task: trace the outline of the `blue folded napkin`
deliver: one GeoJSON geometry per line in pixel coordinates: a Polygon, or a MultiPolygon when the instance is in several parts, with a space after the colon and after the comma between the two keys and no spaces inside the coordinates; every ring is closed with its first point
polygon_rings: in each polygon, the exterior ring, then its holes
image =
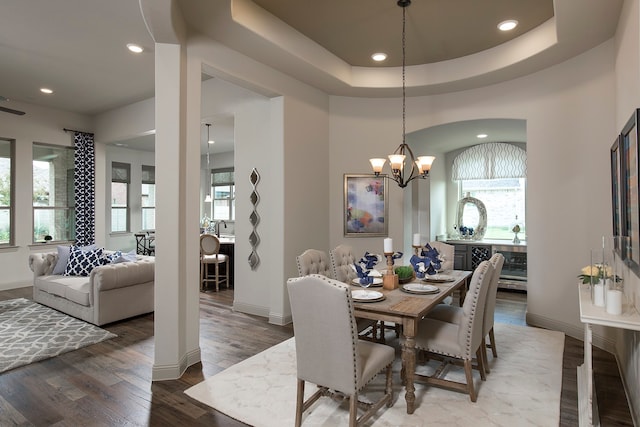
{"type": "Polygon", "coordinates": [[[414,268],[417,278],[424,278],[426,274],[432,275],[437,273],[437,271],[441,269],[441,261],[439,253],[437,249],[433,248],[427,243],[421,251],[420,256],[414,255],[411,257],[410,262],[414,268]]]}
{"type": "Polygon", "coordinates": [[[376,266],[381,259],[381,255],[373,254],[366,252],[362,258],[358,261],[354,263],[352,267],[353,267],[357,274],[359,279],[359,283],[365,285],[369,285],[373,283],[375,276],[379,276],[378,272],[374,270],[375,264],[376,266]]]}

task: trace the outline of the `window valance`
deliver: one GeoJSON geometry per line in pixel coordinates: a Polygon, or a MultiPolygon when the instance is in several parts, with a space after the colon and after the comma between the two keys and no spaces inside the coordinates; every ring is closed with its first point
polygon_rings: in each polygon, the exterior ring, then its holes
{"type": "Polygon", "coordinates": [[[454,159],[452,169],[452,179],[456,181],[462,180],[485,179],[516,178],[526,178],[526,151],[514,145],[506,143],[484,143],[472,147],[462,152],[454,159]]]}

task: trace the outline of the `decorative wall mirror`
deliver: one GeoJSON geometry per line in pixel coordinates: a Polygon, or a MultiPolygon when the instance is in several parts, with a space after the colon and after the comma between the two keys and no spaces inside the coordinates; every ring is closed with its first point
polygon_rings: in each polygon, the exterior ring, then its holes
{"type": "Polygon", "coordinates": [[[477,198],[471,197],[468,192],[466,196],[458,201],[457,210],[457,216],[456,223],[461,236],[463,238],[475,240],[480,240],[483,238],[486,231],[487,223],[487,217],[486,208],[483,202],[477,198]],[[469,229],[473,229],[473,233],[465,232],[469,229]]]}

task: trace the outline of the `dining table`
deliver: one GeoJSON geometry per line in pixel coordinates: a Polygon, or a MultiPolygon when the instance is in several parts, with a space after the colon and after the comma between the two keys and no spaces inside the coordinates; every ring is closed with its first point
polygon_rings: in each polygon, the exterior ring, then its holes
{"type": "MultiPolygon", "coordinates": [[[[385,289],[381,287],[369,288],[369,291],[377,291],[382,293],[384,297],[365,302],[354,298],[354,317],[395,323],[402,326],[401,354],[402,360],[402,369],[401,374],[405,387],[405,397],[408,415],[415,411],[415,397],[414,374],[416,363],[416,355],[415,338],[417,334],[420,321],[430,310],[442,302],[447,297],[456,291],[460,292],[459,304],[462,306],[472,272],[459,270],[446,270],[435,276],[429,276],[422,279],[414,279],[408,284],[400,284],[398,288],[392,289],[385,289]],[[428,284],[439,288],[433,293],[408,293],[410,288],[421,289],[414,284],[428,284]]],[[[361,288],[354,282],[352,286],[354,291],[361,288]]]]}

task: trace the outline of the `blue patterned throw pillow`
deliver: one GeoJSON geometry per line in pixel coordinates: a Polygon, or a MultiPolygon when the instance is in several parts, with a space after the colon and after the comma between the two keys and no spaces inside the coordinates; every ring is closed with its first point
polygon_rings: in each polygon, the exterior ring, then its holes
{"type": "Polygon", "coordinates": [[[103,250],[102,248],[86,251],[84,251],[76,247],[71,246],[69,261],[65,269],[64,276],[88,276],[94,268],[103,265],[103,250]]]}

